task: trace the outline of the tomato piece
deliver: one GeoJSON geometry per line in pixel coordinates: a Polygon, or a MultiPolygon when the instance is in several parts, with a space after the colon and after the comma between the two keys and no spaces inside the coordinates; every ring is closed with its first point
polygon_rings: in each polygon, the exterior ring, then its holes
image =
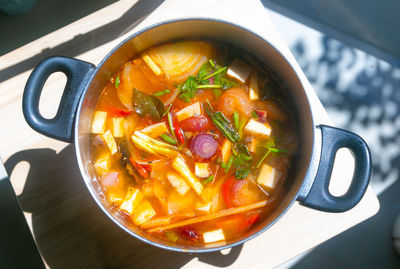
{"type": "Polygon", "coordinates": [[[259,219],[259,214],[246,215],[244,214],[238,214],[226,218],[217,222],[216,225],[217,226],[233,234],[237,234],[245,232],[248,229],[259,219]]]}
{"type": "Polygon", "coordinates": [[[231,190],[232,186],[234,183],[234,177],[230,177],[229,179],[225,181],[221,187],[222,188],[222,192],[224,200],[228,208],[231,208],[232,206],[232,204],[231,199],[232,201],[231,194],[231,190]]]}
{"type": "Polygon", "coordinates": [[[124,117],[129,115],[133,112],[129,110],[125,110],[114,107],[109,107],[105,109],[108,115],[108,116],[113,117],[124,117]]]}
{"type": "Polygon", "coordinates": [[[207,117],[203,116],[199,116],[197,117],[190,117],[180,122],[181,128],[186,131],[197,132],[205,131],[211,128],[212,127],[207,117]]]}
{"type": "Polygon", "coordinates": [[[129,159],[131,163],[139,174],[144,178],[148,178],[150,175],[149,171],[145,168],[145,166],[138,163],[132,158],[129,158],[129,159]]]}
{"type": "Polygon", "coordinates": [[[230,196],[231,200],[231,204],[235,207],[241,206],[253,203],[261,200],[262,198],[262,194],[255,184],[245,179],[241,180],[235,180],[231,187],[231,191],[230,196]]]}

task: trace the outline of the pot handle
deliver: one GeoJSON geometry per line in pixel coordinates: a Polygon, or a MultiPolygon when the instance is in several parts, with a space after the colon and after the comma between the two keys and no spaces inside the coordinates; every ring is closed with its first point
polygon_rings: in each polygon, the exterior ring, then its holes
{"type": "Polygon", "coordinates": [[[88,79],[93,72],[95,68],[93,64],[75,59],[66,57],[55,56],[45,59],[36,66],[30,75],[26,84],[23,96],[23,111],[25,119],[30,126],[35,130],[47,136],[66,142],[73,142],[73,127],[76,109],[88,79]],[[68,79],[55,117],[51,119],[47,119],[42,116],[39,110],[39,102],[43,87],[46,81],[51,74],[59,71],[64,73],[68,79]]]}
{"type": "Polygon", "coordinates": [[[321,158],[315,179],[308,194],[301,202],[304,206],[328,212],[343,212],[355,207],[362,198],[368,186],[371,173],[371,159],[369,149],[365,141],[359,136],[353,133],[340,129],[324,125],[320,125],[322,137],[322,141],[321,158]],[[344,195],[337,197],[332,195],[329,191],[329,185],[336,153],[341,148],[347,148],[352,152],[355,159],[355,165],[353,177],[349,188],[344,195]]]}

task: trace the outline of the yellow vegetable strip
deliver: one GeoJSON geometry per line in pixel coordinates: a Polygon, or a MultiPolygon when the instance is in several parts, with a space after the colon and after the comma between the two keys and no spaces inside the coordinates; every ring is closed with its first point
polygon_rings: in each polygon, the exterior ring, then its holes
{"type": "Polygon", "coordinates": [[[150,232],[162,232],[162,231],[193,224],[212,220],[214,219],[228,216],[241,213],[255,209],[259,208],[264,207],[275,200],[276,199],[268,199],[270,200],[265,200],[251,204],[239,207],[227,209],[213,214],[208,215],[189,219],[179,222],[168,225],[167,225],[162,226],[148,230],[146,231],[150,232]]]}
{"type": "Polygon", "coordinates": [[[177,155],[172,163],[173,168],[181,174],[195,191],[199,196],[201,194],[203,190],[203,186],[199,180],[193,174],[190,170],[186,163],[184,159],[181,155],[177,155]]]}
{"type": "Polygon", "coordinates": [[[150,137],[138,131],[135,131],[133,134],[147,142],[155,145],[156,146],[157,146],[170,149],[173,150],[177,150],[177,147],[174,146],[170,144],[166,143],[160,141],[150,137]]]}

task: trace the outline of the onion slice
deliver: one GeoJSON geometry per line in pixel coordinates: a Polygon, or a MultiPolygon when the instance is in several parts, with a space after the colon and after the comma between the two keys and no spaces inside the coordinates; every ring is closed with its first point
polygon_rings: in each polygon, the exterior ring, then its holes
{"type": "Polygon", "coordinates": [[[217,142],[212,135],[206,134],[199,134],[192,140],[190,149],[192,153],[193,154],[199,157],[204,159],[208,159],[215,155],[217,148],[218,144],[217,142]]]}

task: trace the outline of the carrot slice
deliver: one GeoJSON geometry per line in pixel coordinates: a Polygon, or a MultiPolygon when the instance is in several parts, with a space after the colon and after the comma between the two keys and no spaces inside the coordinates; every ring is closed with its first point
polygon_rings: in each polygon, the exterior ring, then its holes
{"type": "Polygon", "coordinates": [[[255,203],[239,207],[227,209],[216,213],[204,216],[198,217],[193,218],[178,222],[170,224],[147,230],[147,231],[152,233],[157,232],[161,232],[165,230],[169,230],[175,228],[193,224],[206,221],[212,220],[218,218],[232,215],[240,213],[263,207],[275,201],[276,200],[272,198],[272,199],[265,200],[255,203]]]}

